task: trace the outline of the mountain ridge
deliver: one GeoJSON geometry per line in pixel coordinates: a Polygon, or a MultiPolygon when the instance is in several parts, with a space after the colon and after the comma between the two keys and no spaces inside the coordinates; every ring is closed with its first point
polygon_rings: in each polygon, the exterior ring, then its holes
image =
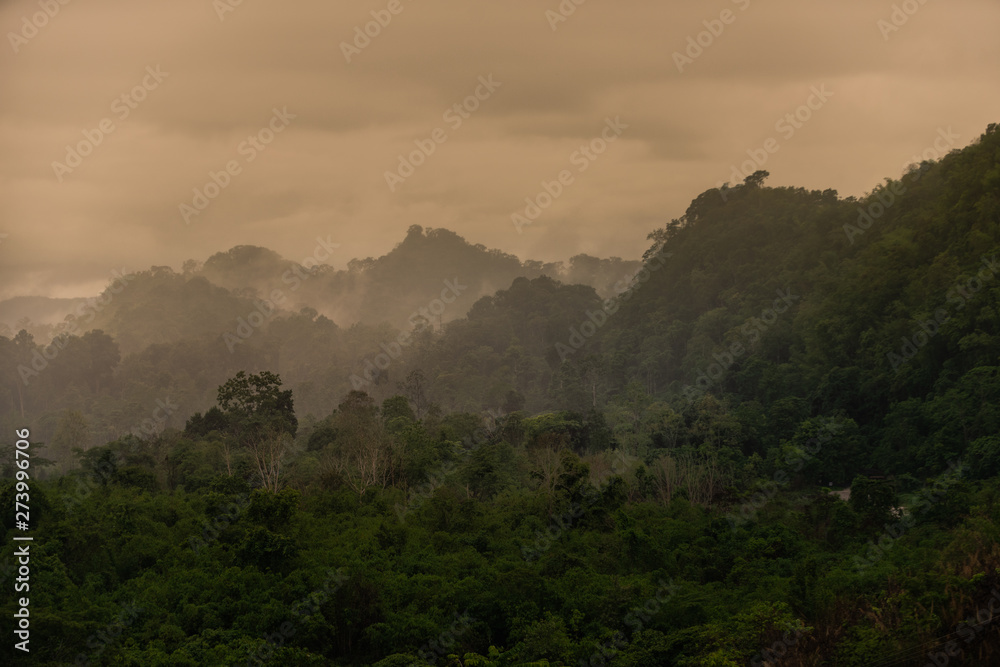
{"type": "MultiPolygon", "coordinates": [[[[431,301],[446,279],[472,284],[443,315],[438,324],[463,316],[477,299],[507,287],[516,277],[536,277],[547,273],[556,278],[589,284],[605,295],[610,293],[621,276],[637,269],[642,262],[614,257],[603,259],[582,254],[572,257],[568,263],[521,260],[509,253],[467,242],[463,237],[445,228],[427,229],[414,225],[409,228],[405,237],[383,256],[352,259],[343,270],[326,263],[335,244],[320,237],[313,255],[298,262],[284,258],[275,251],[260,246],[242,245],[212,254],[205,261],[185,260],[179,273],[170,267],[154,266],[131,275],[144,277],[178,275],[185,279],[202,278],[242,299],[266,298],[275,293],[281,297],[280,309],[294,312],[304,308],[311,308],[346,327],[356,323],[406,325],[418,303],[431,301]]],[[[114,317],[122,299],[105,291],[101,295],[68,301],[33,296],[30,312],[20,296],[0,302],[0,328],[0,333],[14,334],[16,324],[31,313],[46,312],[46,321],[24,325],[38,340],[50,341],[65,325],[60,326],[68,315],[81,320],[90,305],[103,298],[110,302],[94,317],[87,317],[89,328],[118,329],[114,317]]],[[[149,342],[165,342],[163,336],[153,336],[149,342]]]]}

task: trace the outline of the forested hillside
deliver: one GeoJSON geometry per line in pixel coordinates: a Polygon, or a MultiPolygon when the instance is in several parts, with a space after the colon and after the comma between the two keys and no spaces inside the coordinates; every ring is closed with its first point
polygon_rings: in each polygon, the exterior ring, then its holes
{"type": "MultiPolygon", "coordinates": [[[[31,654],[37,664],[180,665],[379,665],[848,666],[1000,663],[1000,508],[1000,126],[991,125],[974,144],[890,178],[863,198],[766,184],[766,171],[696,197],[683,215],[652,231],[643,263],[578,257],[568,266],[542,265],[466,243],[451,231],[415,229],[385,258],[358,260],[342,271],[290,262],[264,249],[241,247],[174,271],[156,266],[113,286],[49,346],[23,330],[0,338],[0,420],[7,431],[30,427],[35,458],[31,495],[41,541],[33,547],[34,623],[51,640],[31,654]]],[[[13,506],[15,459],[9,451],[0,497],[13,506]]],[[[14,581],[13,545],[0,552],[0,579],[14,581]]],[[[5,582],[2,613],[11,618],[16,604],[5,582]]]]}
{"type": "Polygon", "coordinates": [[[293,262],[264,247],[240,246],[212,255],[202,262],[193,259],[184,262],[180,272],[161,266],[130,274],[117,268],[108,291],[94,299],[48,299],[41,297],[18,297],[0,302],[0,334],[10,337],[23,328],[44,344],[63,331],[101,329],[114,336],[125,353],[136,352],[151,344],[218,333],[236,316],[228,311],[238,301],[242,310],[255,308],[254,298],[271,302],[276,310],[294,313],[309,307],[345,328],[355,324],[413,326],[413,315],[440,293],[446,281],[458,281],[458,294],[443,312],[433,314],[433,323],[438,325],[462,317],[478,299],[510,284],[514,278],[547,275],[569,282],[593,286],[602,296],[611,296],[624,275],[637,270],[642,262],[614,257],[603,259],[584,254],[575,255],[567,262],[526,261],[480,244],[473,245],[447,229],[427,229],[411,225],[403,240],[383,257],[350,260],[346,269],[334,270],[331,255],[340,247],[330,235],[316,238],[308,252],[293,262]]]}

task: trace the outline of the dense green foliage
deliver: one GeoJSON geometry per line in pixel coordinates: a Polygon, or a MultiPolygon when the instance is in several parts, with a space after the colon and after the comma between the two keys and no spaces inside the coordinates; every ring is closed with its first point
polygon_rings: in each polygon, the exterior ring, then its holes
{"type": "MultiPolygon", "coordinates": [[[[883,498],[890,482],[859,481],[849,504],[811,486],[798,474],[775,495],[724,491],[711,503],[690,501],[698,482],[682,483],[667,497],[665,473],[619,451],[587,454],[586,416],[567,413],[527,419],[516,413],[494,421],[460,413],[417,421],[406,400],[396,396],[380,408],[358,391],[322,422],[303,428],[285,454],[287,487],[276,493],[253,488],[259,479],[249,464],[225,475],[222,430],[201,438],[182,433],[142,442],[131,437],[85,452],[80,470],[47,482],[33,482],[31,497],[37,516],[31,585],[35,637],[33,664],[68,664],[82,654],[91,664],[194,665],[280,664],[410,665],[421,655],[435,665],[549,665],[746,665],[768,648],[787,654],[781,665],[872,665],[953,631],[1000,587],[1000,484],[996,481],[970,483],[957,477],[908,489],[913,522],[886,539],[882,533],[895,497],[883,498]],[[385,476],[363,482],[364,449],[384,451],[385,476]],[[916,496],[941,487],[923,511],[916,496]]],[[[965,648],[982,663],[997,656],[996,627],[965,648]]],[[[11,565],[4,571],[4,616],[13,614],[11,565]]],[[[11,563],[14,545],[7,542],[0,563],[11,563]]],[[[0,496],[12,501],[13,484],[6,482],[0,496]]],[[[247,464],[254,454],[247,448],[236,457],[247,464]]]]}

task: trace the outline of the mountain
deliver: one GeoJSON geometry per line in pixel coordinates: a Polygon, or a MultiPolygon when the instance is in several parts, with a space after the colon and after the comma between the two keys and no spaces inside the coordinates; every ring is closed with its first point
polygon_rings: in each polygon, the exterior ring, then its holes
{"type": "MultiPolygon", "coordinates": [[[[455,298],[442,313],[434,313],[437,325],[462,317],[476,300],[509,286],[516,277],[534,278],[544,274],[567,282],[590,285],[606,296],[611,294],[617,281],[639,268],[642,262],[614,257],[605,259],[582,255],[573,256],[568,264],[518,260],[515,256],[468,242],[448,229],[425,229],[412,225],[403,240],[383,257],[351,260],[346,270],[333,270],[327,265],[304,261],[305,266],[286,260],[269,250],[248,246],[241,246],[209,258],[198,273],[213,283],[234,291],[255,290],[258,295],[268,295],[277,290],[289,299],[285,309],[313,308],[345,327],[355,323],[377,324],[387,322],[395,326],[407,326],[414,313],[434,302],[445,289],[455,298]]],[[[315,254],[322,257],[326,252],[321,238],[315,254]]]]}
{"type": "MultiPolygon", "coordinates": [[[[384,401],[413,370],[425,374],[427,399],[446,409],[474,411],[516,405],[533,412],[555,409],[604,410],[641,453],[658,446],[657,425],[667,409],[688,419],[711,402],[745,455],[767,456],[818,417],[853,423],[863,444],[840,454],[832,475],[842,480],[861,467],[929,473],[986,438],[995,422],[992,378],[1000,351],[995,256],[1000,247],[1000,134],[992,125],[977,142],[938,161],[919,164],[860,198],[765,184],[766,172],[755,173],[739,186],[708,190],[695,198],[683,215],[652,233],[643,271],[624,261],[577,257],[567,265],[542,265],[468,243],[454,232],[411,227],[405,238],[383,258],[354,260],[345,269],[302,267],[262,248],[239,247],[177,273],[161,266],[133,275],[125,288],[94,305],[80,330],[101,330],[124,355],[114,381],[139,393],[169,390],[189,400],[181,414],[203,408],[215,387],[236,369],[272,368],[303,396],[298,405],[307,412],[324,413],[352,388],[384,401]],[[951,415],[966,394],[982,397],[982,407],[967,415],[951,415]],[[590,285],[567,285],[564,277],[589,278],[590,285]]],[[[85,403],[65,386],[52,386],[50,395],[26,398],[29,412],[85,403]]]]}
{"type": "Polygon", "coordinates": [[[156,267],[129,275],[123,289],[107,290],[84,309],[80,316],[70,316],[81,331],[100,329],[115,337],[124,353],[138,352],[146,346],[235,331],[240,319],[263,317],[269,322],[277,313],[315,312],[342,326],[388,324],[396,328],[410,329],[424,321],[436,327],[463,317],[477,300],[511,284],[514,278],[546,275],[571,277],[608,294],[642,262],[617,258],[600,259],[584,255],[574,256],[568,264],[520,261],[517,257],[466,242],[462,237],[446,229],[425,230],[414,225],[402,241],[383,257],[351,260],[346,269],[337,270],[322,261],[330,256],[320,243],[311,261],[293,262],[268,249],[243,245],[211,256],[203,263],[187,261],[181,274],[168,267],[156,267]]]}

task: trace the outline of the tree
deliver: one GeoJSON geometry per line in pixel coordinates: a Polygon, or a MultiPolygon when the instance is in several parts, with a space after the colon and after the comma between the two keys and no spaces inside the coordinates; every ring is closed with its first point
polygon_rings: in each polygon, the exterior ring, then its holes
{"type": "Polygon", "coordinates": [[[298,423],[294,413],[294,404],[291,390],[281,390],[280,376],[267,371],[249,375],[242,370],[218,389],[218,405],[228,424],[230,437],[224,440],[227,473],[232,474],[231,462],[232,444],[250,452],[263,486],[274,492],[278,490],[281,461],[287,446],[296,433],[298,423]]]}
{"type": "Polygon", "coordinates": [[[421,419],[425,416],[428,405],[428,400],[426,394],[427,381],[422,371],[418,369],[410,372],[402,383],[398,383],[398,388],[406,397],[412,405],[417,419],[421,419]]]}
{"type": "Polygon", "coordinates": [[[972,473],[974,479],[986,479],[1000,474],[1000,435],[992,434],[977,439],[969,446],[969,454],[972,461],[972,473]]]}
{"type": "Polygon", "coordinates": [[[294,437],[298,424],[294,411],[294,404],[291,390],[281,390],[282,383],[279,376],[269,371],[248,375],[242,370],[218,389],[218,404],[222,412],[239,428],[260,428],[266,425],[294,437]]]}
{"type": "Polygon", "coordinates": [[[855,476],[851,486],[850,504],[868,528],[877,530],[894,518],[894,509],[898,503],[898,497],[891,481],[879,479],[873,479],[861,474],[855,476]]]}
{"type": "Polygon", "coordinates": [[[760,188],[764,182],[771,174],[765,170],[758,170],[744,179],[744,184],[750,188],[760,188]]]}
{"type": "Polygon", "coordinates": [[[30,376],[39,374],[31,368],[32,355],[37,352],[37,347],[32,336],[25,329],[21,329],[13,339],[14,349],[13,359],[17,367],[16,376],[12,374],[12,379],[16,387],[21,417],[25,418],[25,396],[30,376]]]}
{"type": "Polygon", "coordinates": [[[90,439],[89,426],[83,414],[77,410],[71,410],[65,412],[61,418],[52,441],[53,452],[56,457],[61,469],[65,469],[72,459],[73,450],[85,450],[90,439]]]}
{"type": "Polygon", "coordinates": [[[213,406],[203,415],[201,412],[193,414],[186,423],[184,431],[186,435],[193,438],[204,437],[213,431],[224,431],[228,428],[228,423],[225,416],[217,406],[213,406]]]}
{"type": "Polygon", "coordinates": [[[404,396],[396,395],[384,400],[382,404],[382,416],[384,424],[391,429],[396,428],[399,425],[405,425],[416,421],[416,415],[410,407],[408,400],[404,396]],[[397,426],[393,426],[394,422],[397,426]]]}
{"type": "Polygon", "coordinates": [[[111,382],[115,369],[121,361],[121,356],[118,344],[111,337],[100,330],[86,332],[79,340],[81,349],[80,353],[84,356],[85,364],[86,381],[95,394],[100,393],[102,387],[108,386],[111,382]]]}
{"type": "Polygon", "coordinates": [[[522,393],[515,389],[509,389],[505,395],[502,407],[502,411],[507,414],[523,410],[525,405],[525,398],[522,393]]]}
{"type": "Polygon", "coordinates": [[[371,397],[363,391],[351,390],[339,407],[333,424],[340,435],[334,447],[324,458],[324,466],[328,472],[333,472],[361,497],[369,487],[385,488],[393,481],[398,464],[398,458],[393,437],[387,430],[384,421],[379,418],[378,409],[371,397]]]}

